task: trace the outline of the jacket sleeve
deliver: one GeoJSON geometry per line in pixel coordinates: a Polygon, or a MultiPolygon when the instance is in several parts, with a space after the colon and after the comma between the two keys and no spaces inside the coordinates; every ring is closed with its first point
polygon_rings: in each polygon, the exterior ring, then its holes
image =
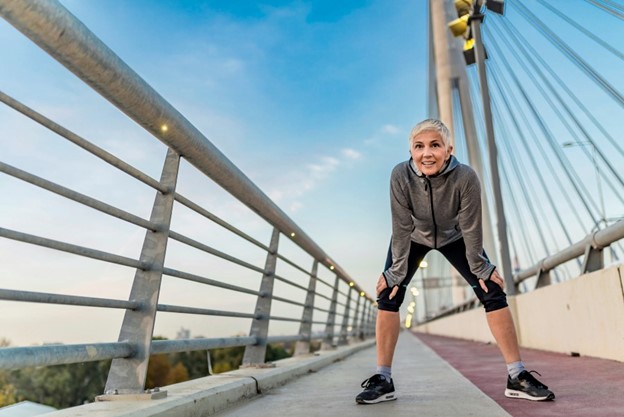
{"type": "Polygon", "coordinates": [[[471,170],[471,174],[461,189],[460,209],[458,214],[459,222],[466,248],[466,256],[472,273],[476,275],[478,279],[488,280],[495,268],[489,261],[484,253],[483,246],[482,217],[481,188],[478,177],[475,172],[471,170]]]}
{"type": "Polygon", "coordinates": [[[407,272],[407,264],[411,241],[411,236],[414,227],[412,219],[412,214],[409,203],[409,196],[406,184],[402,184],[397,174],[398,166],[393,172],[391,177],[390,194],[392,225],[392,240],[391,244],[392,260],[392,265],[384,273],[388,287],[393,287],[397,285],[405,279],[407,272]]]}

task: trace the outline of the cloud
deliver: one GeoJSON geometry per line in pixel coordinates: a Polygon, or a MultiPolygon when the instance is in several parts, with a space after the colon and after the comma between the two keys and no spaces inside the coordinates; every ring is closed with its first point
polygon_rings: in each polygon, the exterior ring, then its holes
{"type": "Polygon", "coordinates": [[[363,153],[351,148],[345,148],[330,156],[319,156],[309,163],[297,166],[279,176],[275,176],[270,180],[271,184],[264,185],[260,188],[267,190],[267,194],[274,202],[283,207],[287,207],[291,213],[297,212],[305,206],[303,199],[305,195],[314,190],[329,179],[333,175],[342,170],[349,169],[353,166],[353,162],[359,160],[363,157],[363,153]]]}
{"type": "Polygon", "coordinates": [[[381,128],[382,133],[393,134],[397,134],[401,133],[401,131],[397,126],[390,124],[386,124],[381,128]]]}
{"type": "Polygon", "coordinates": [[[363,156],[360,152],[350,148],[346,148],[342,150],[342,154],[348,159],[353,160],[357,160],[361,158],[363,156]]]}
{"type": "MultiPolygon", "coordinates": [[[[404,130],[395,125],[391,124],[384,124],[370,137],[364,140],[364,144],[368,146],[379,146],[386,142],[387,142],[389,135],[393,136],[402,135],[404,130]]],[[[391,140],[395,141],[395,138],[391,138],[391,140]]]]}

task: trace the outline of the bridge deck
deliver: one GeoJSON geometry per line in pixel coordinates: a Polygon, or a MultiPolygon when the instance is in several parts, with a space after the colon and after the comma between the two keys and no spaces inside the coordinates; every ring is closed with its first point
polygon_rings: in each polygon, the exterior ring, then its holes
{"type": "Polygon", "coordinates": [[[588,357],[578,357],[522,348],[523,358],[529,368],[538,370],[542,375],[541,379],[555,391],[558,400],[551,402],[536,402],[509,399],[503,396],[506,373],[497,346],[431,335],[402,332],[397,349],[393,374],[398,395],[398,401],[366,406],[355,404],[354,397],[359,391],[359,383],[370,375],[375,361],[375,351],[372,347],[361,351],[316,373],[308,375],[216,415],[220,417],[251,415],[259,417],[282,415],[307,417],[337,415],[342,417],[390,415],[394,417],[407,416],[506,416],[523,417],[580,416],[605,417],[624,416],[624,399],[622,388],[624,377],[624,363],[588,357]]]}
{"type": "Polygon", "coordinates": [[[357,405],[353,399],[360,390],[360,382],[367,378],[374,371],[375,357],[375,349],[371,347],[361,351],[316,373],[305,376],[244,403],[235,406],[216,415],[220,417],[251,415],[255,417],[296,416],[312,417],[317,416],[338,416],[342,417],[390,415],[394,417],[421,415],[420,416],[444,417],[453,416],[504,417],[510,415],[418,339],[408,332],[402,332],[398,343],[393,376],[398,395],[398,400],[381,404],[369,405],[357,405]]]}
{"type": "Polygon", "coordinates": [[[578,357],[530,349],[521,349],[522,356],[528,368],[537,370],[543,375],[539,378],[553,390],[557,397],[556,401],[541,403],[504,398],[501,382],[505,377],[505,368],[501,369],[501,358],[496,346],[456,339],[418,333],[418,337],[486,394],[493,399],[514,417],[535,417],[576,416],[609,417],[624,416],[624,363],[615,361],[582,356],[578,357]]]}

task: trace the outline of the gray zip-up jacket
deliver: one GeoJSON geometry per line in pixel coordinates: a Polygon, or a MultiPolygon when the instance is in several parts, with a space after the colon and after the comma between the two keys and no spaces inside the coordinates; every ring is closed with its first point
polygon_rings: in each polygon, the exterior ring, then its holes
{"type": "Polygon", "coordinates": [[[463,237],[466,247],[466,254],[470,269],[479,279],[488,280],[495,268],[483,254],[481,200],[481,189],[479,179],[474,170],[468,166],[460,163],[452,155],[444,168],[437,175],[428,177],[418,171],[412,160],[400,163],[393,170],[391,176],[390,193],[392,220],[392,266],[383,273],[390,288],[397,285],[405,279],[407,272],[407,264],[411,241],[434,248],[442,247],[463,237]]]}

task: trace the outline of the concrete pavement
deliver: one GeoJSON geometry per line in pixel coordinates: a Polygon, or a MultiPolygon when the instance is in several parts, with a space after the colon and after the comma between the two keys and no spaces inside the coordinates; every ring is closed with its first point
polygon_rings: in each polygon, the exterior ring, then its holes
{"type": "Polygon", "coordinates": [[[352,417],[388,415],[394,417],[412,416],[433,417],[469,416],[482,417],[502,417],[510,415],[411,333],[403,331],[400,336],[393,368],[393,377],[398,396],[398,400],[374,405],[357,405],[353,399],[361,389],[359,384],[374,372],[375,360],[375,348],[370,347],[331,365],[318,372],[309,374],[247,401],[233,406],[216,415],[220,417],[247,416],[262,417],[288,416],[323,417],[329,416],[352,417]]]}

